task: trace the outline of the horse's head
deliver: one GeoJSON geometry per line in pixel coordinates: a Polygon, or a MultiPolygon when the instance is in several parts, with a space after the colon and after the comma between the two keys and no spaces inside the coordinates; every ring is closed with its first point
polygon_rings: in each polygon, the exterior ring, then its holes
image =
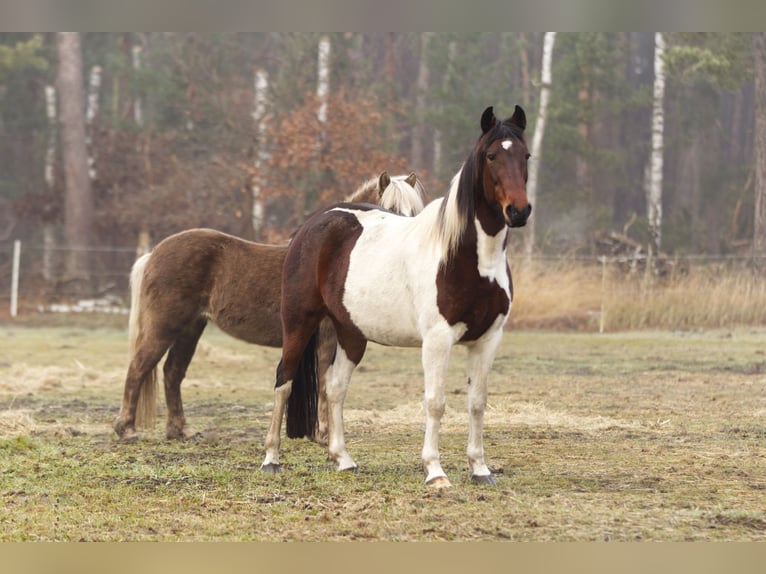
{"type": "Polygon", "coordinates": [[[476,159],[482,166],[484,195],[490,206],[499,206],[506,223],[509,227],[520,227],[525,225],[532,209],[531,205],[528,201],[526,192],[528,151],[524,138],[526,119],[523,109],[517,104],[513,116],[501,122],[495,117],[492,106],[486,109],[481,118],[481,126],[483,134],[479,139],[476,159]]]}

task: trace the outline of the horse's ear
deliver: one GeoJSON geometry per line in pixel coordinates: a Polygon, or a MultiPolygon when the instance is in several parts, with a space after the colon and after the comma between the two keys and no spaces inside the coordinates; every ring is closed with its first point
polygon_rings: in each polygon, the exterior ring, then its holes
{"type": "Polygon", "coordinates": [[[417,177],[415,173],[416,172],[412,172],[406,177],[405,182],[408,184],[412,187],[414,187],[417,181],[417,177]]]}
{"type": "Polygon", "coordinates": [[[387,171],[383,171],[379,176],[378,185],[378,193],[380,197],[389,185],[391,180],[389,175],[388,175],[387,171]]]}
{"type": "Polygon", "coordinates": [[[482,133],[486,133],[494,126],[497,121],[497,119],[494,114],[492,106],[488,106],[485,110],[482,115],[481,120],[481,125],[482,133]]]}
{"type": "Polygon", "coordinates": [[[510,120],[511,123],[519,127],[523,132],[526,127],[526,116],[524,110],[518,105],[516,104],[514,113],[510,120]]]}

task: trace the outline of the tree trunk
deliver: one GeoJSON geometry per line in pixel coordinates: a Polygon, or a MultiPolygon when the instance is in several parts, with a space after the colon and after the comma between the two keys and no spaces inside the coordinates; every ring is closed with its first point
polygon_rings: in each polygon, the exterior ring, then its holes
{"type": "MultiPolygon", "coordinates": [[[[441,179],[444,171],[442,132],[438,127],[434,129],[433,150],[433,174],[437,179],[441,179]]],[[[448,45],[448,63],[443,77],[442,86],[444,94],[448,92],[454,73],[454,65],[457,54],[457,43],[451,40],[448,45]]]]}
{"type": "MultiPolygon", "coordinates": [[[[531,149],[531,161],[529,167],[527,190],[528,200],[532,205],[536,206],[537,187],[539,168],[541,161],[541,152],[551,84],[552,80],[551,67],[553,49],[555,41],[556,32],[546,32],[544,36],[540,100],[539,107],[531,149]]],[[[535,247],[535,221],[533,216],[528,222],[525,238],[525,251],[527,258],[530,258],[535,247]]]]}
{"type": "Polygon", "coordinates": [[[90,279],[90,259],[88,249],[92,244],[93,199],[88,170],[88,160],[85,133],[85,121],[83,107],[83,82],[82,59],[79,32],[62,32],[57,34],[57,44],[59,60],[58,81],[58,90],[60,97],[60,114],[62,150],[65,179],[65,234],[69,249],[66,269],[69,280],[86,281],[90,279]]]}
{"type": "Polygon", "coordinates": [[[661,241],[663,169],[664,101],[665,77],[664,66],[664,40],[661,33],[655,33],[653,116],[652,121],[652,150],[646,176],[647,213],[649,229],[651,236],[649,248],[653,254],[658,255],[660,251],[661,241]]]}
{"type": "Polygon", "coordinates": [[[97,175],[95,167],[95,150],[93,146],[94,123],[98,113],[101,82],[101,66],[93,66],[90,72],[87,102],[86,116],[86,146],[88,153],[89,176],[91,180],[95,180],[97,175]]]}
{"type": "Polygon", "coordinates": [[[530,84],[529,63],[527,51],[528,43],[526,33],[520,32],[519,48],[520,54],[521,83],[522,93],[522,98],[523,106],[529,106],[531,97],[530,94],[530,84]]]}
{"type": "Polygon", "coordinates": [[[412,132],[411,159],[411,165],[414,170],[421,171],[425,170],[425,151],[426,127],[425,123],[426,103],[430,77],[430,73],[428,61],[428,48],[431,37],[433,33],[423,32],[420,36],[420,51],[419,66],[415,89],[415,123],[412,132]]]}
{"type": "Polygon", "coordinates": [[[324,36],[319,40],[318,53],[318,72],[317,95],[320,102],[320,107],[317,114],[320,124],[325,124],[327,120],[327,102],[329,94],[330,58],[330,54],[331,46],[329,37],[324,36]]]}
{"type": "Polygon", "coordinates": [[[255,91],[253,117],[256,130],[256,144],[254,166],[255,173],[251,191],[252,195],[252,211],[251,215],[252,227],[252,238],[256,241],[263,241],[263,236],[262,232],[264,212],[261,191],[265,183],[264,171],[266,167],[267,154],[265,141],[266,133],[266,125],[265,121],[267,92],[268,88],[268,73],[263,69],[256,70],[254,87],[255,91]]]}
{"type": "MultiPolygon", "coordinates": [[[[133,118],[135,122],[139,127],[143,126],[143,114],[142,101],[139,96],[135,96],[133,100],[133,118]]],[[[132,46],[131,50],[133,67],[136,72],[140,71],[142,63],[141,61],[142,51],[142,47],[136,44],[132,46]]]]}
{"type": "MultiPolygon", "coordinates": [[[[48,84],[45,88],[46,112],[48,123],[48,142],[45,159],[44,177],[50,194],[53,195],[55,182],[55,167],[57,132],[56,88],[48,84]]],[[[51,283],[54,277],[55,220],[52,213],[47,213],[43,223],[43,248],[42,275],[45,281],[51,283]]]]}
{"type": "Polygon", "coordinates": [[[753,35],[753,45],[755,80],[755,137],[754,146],[755,168],[755,204],[753,250],[759,267],[766,267],[766,33],[760,32],[753,35]]]}

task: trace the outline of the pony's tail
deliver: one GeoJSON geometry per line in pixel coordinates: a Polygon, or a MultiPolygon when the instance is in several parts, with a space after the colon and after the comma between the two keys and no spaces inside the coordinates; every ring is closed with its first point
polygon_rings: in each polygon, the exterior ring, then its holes
{"type": "MultiPolygon", "coordinates": [[[[136,260],[132,268],[130,277],[131,299],[131,305],[129,319],[129,332],[130,354],[131,360],[135,357],[139,341],[143,338],[142,310],[141,305],[141,287],[145,269],[151,254],[147,253],[136,260]]],[[[156,422],[156,406],[158,390],[156,367],[155,366],[140,384],[138,394],[138,399],[135,422],[139,426],[145,428],[153,428],[156,422]]]]}
{"type": "MultiPolygon", "coordinates": [[[[317,347],[318,331],[312,335],[301,357],[296,374],[293,380],[291,393],[287,401],[286,420],[286,433],[289,438],[300,438],[305,437],[312,438],[315,434],[318,424],[318,372],[317,347]]],[[[278,385],[284,380],[281,360],[277,370],[278,385]]]]}

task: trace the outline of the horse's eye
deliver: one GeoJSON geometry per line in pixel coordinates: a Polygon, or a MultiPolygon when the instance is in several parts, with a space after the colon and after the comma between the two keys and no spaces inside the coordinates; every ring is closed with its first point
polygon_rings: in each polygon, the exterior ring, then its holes
{"type": "Polygon", "coordinates": [[[531,156],[531,154],[530,153],[526,153],[525,158],[526,159],[528,160],[531,156]]]}
{"type": "Polygon", "coordinates": [[[489,161],[494,161],[496,157],[496,154],[492,153],[488,153],[487,156],[486,156],[489,161]]]}

